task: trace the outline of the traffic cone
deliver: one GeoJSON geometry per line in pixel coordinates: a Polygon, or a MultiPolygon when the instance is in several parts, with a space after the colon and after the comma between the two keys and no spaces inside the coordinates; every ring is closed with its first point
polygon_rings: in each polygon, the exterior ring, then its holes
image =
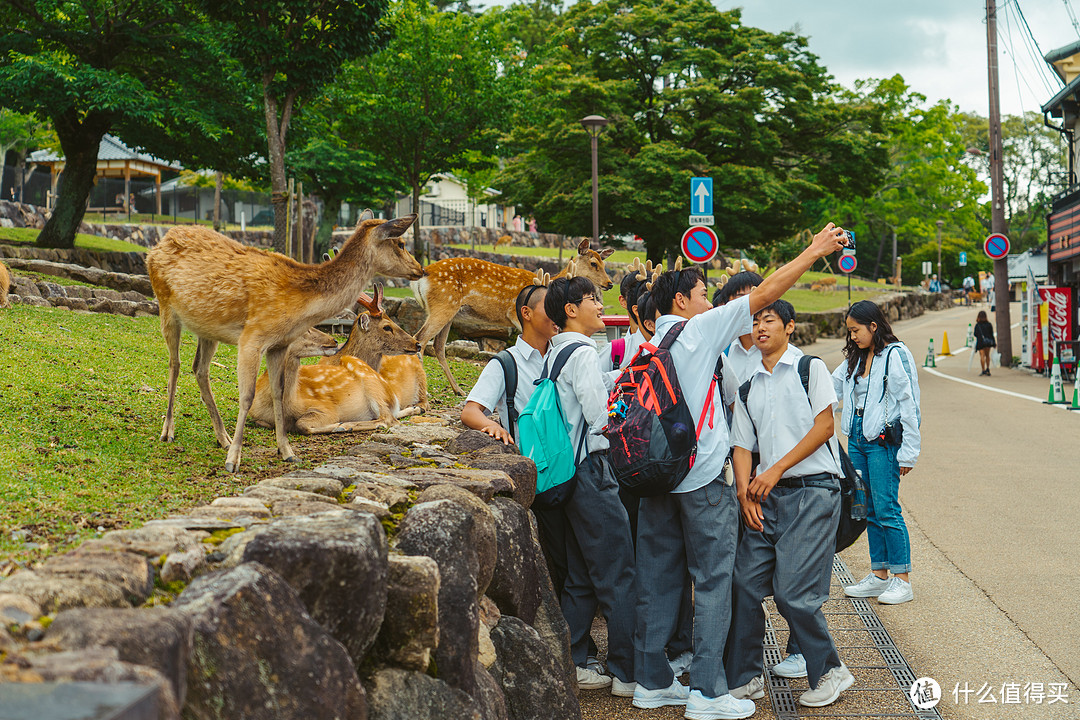
{"type": "Polygon", "coordinates": [[[1054,357],[1051,373],[1051,382],[1047,404],[1063,404],[1069,401],[1065,400],[1059,361],[1057,357],[1054,357]]]}
{"type": "Polygon", "coordinates": [[[965,347],[972,347],[973,341],[973,327],[971,323],[969,323],[967,331],[965,343],[965,347]]]}
{"type": "Polygon", "coordinates": [[[934,351],[933,343],[933,339],[930,337],[927,354],[924,363],[924,367],[936,368],[936,357],[934,351]]]}
{"type": "Polygon", "coordinates": [[[942,348],[942,356],[952,356],[950,349],[946,331],[944,334],[942,348]]]}

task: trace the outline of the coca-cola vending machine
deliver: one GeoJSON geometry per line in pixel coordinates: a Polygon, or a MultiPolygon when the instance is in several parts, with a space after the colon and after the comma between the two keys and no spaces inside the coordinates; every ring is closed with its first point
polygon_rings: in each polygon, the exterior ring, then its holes
{"type": "MultiPolygon", "coordinates": [[[[1049,355],[1058,355],[1060,343],[1072,341],[1072,290],[1068,287],[1040,287],[1039,291],[1042,299],[1047,306],[1046,338],[1049,362],[1049,355]]],[[[1076,357],[1062,357],[1058,359],[1062,364],[1075,365],[1076,357]]],[[[1071,346],[1067,346],[1070,356],[1072,352],[1071,346]]]]}

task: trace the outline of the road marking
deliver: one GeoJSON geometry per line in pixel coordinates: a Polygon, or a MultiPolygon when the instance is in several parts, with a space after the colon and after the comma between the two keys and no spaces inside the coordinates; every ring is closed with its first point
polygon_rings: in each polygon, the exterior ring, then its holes
{"type": "MultiPolygon", "coordinates": [[[[977,388],[1002,394],[1043,404],[1048,404],[1041,398],[992,387],[968,380],[947,375],[932,368],[922,367],[921,369],[932,375],[977,388]]],[[[1069,404],[1055,404],[1054,407],[1071,412],[1069,404]]]]}

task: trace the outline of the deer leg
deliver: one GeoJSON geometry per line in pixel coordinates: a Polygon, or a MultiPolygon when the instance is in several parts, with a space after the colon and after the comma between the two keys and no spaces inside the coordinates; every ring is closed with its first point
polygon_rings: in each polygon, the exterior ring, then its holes
{"type": "Polygon", "coordinates": [[[161,320],[162,332],[169,355],[169,368],[167,384],[167,409],[159,441],[171,442],[175,439],[174,410],[176,390],[180,369],[179,348],[181,333],[181,324],[167,308],[161,308],[161,320]]]}
{"type": "Polygon", "coordinates": [[[454,393],[459,396],[464,394],[460,388],[452,374],[447,361],[445,353],[445,345],[451,326],[449,322],[439,333],[434,340],[434,350],[436,358],[449,382],[454,393]]]}
{"type": "Polygon", "coordinates": [[[423,360],[421,355],[421,366],[420,371],[417,377],[417,401],[416,406],[420,407],[422,412],[427,413],[430,409],[430,405],[428,399],[428,393],[426,373],[422,366],[423,360]]]}
{"type": "Polygon", "coordinates": [[[228,448],[231,444],[231,438],[226,431],[214,399],[209,380],[209,367],[218,345],[217,341],[199,338],[198,347],[193,365],[193,371],[196,377],[200,391],[201,397],[208,410],[213,427],[214,433],[221,448],[228,448]]]}
{"type": "Polygon", "coordinates": [[[242,339],[238,348],[237,365],[239,408],[236,427],[228,453],[225,465],[226,471],[232,473],[238,471],[241,458],[244,429],[246,418],[254,398],[257,375],[259,369],[260,349],[251,343],[244,343],[242,339]]]}
{"type": "Polygon", "coordinates": [[[424,409],[421,407],[415,405],[401,409],[394,413],[395,420],[423,413],[424,409]]]}
{"type": "Polygon", "coordinates": [[[288,440],[285,423],[283,402],[284,382],[284,359],[288,346],[266,350],[267,371],[269,375],[271,395],[273,402],[278,455],[286,462],[297,462],[295,455],[288,440]]]}

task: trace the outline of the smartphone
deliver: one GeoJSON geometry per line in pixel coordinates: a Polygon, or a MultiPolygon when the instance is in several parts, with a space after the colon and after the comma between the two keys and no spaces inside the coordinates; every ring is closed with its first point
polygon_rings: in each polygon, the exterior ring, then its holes
{"type": "Polygon", "coordinates": [[[852,255],[856,254],[856,243],[855,234],[853,231],[845,230],[844,232],[846,236],[846,245],[842,250],[842,254],[847,255],[852,255]]]}

